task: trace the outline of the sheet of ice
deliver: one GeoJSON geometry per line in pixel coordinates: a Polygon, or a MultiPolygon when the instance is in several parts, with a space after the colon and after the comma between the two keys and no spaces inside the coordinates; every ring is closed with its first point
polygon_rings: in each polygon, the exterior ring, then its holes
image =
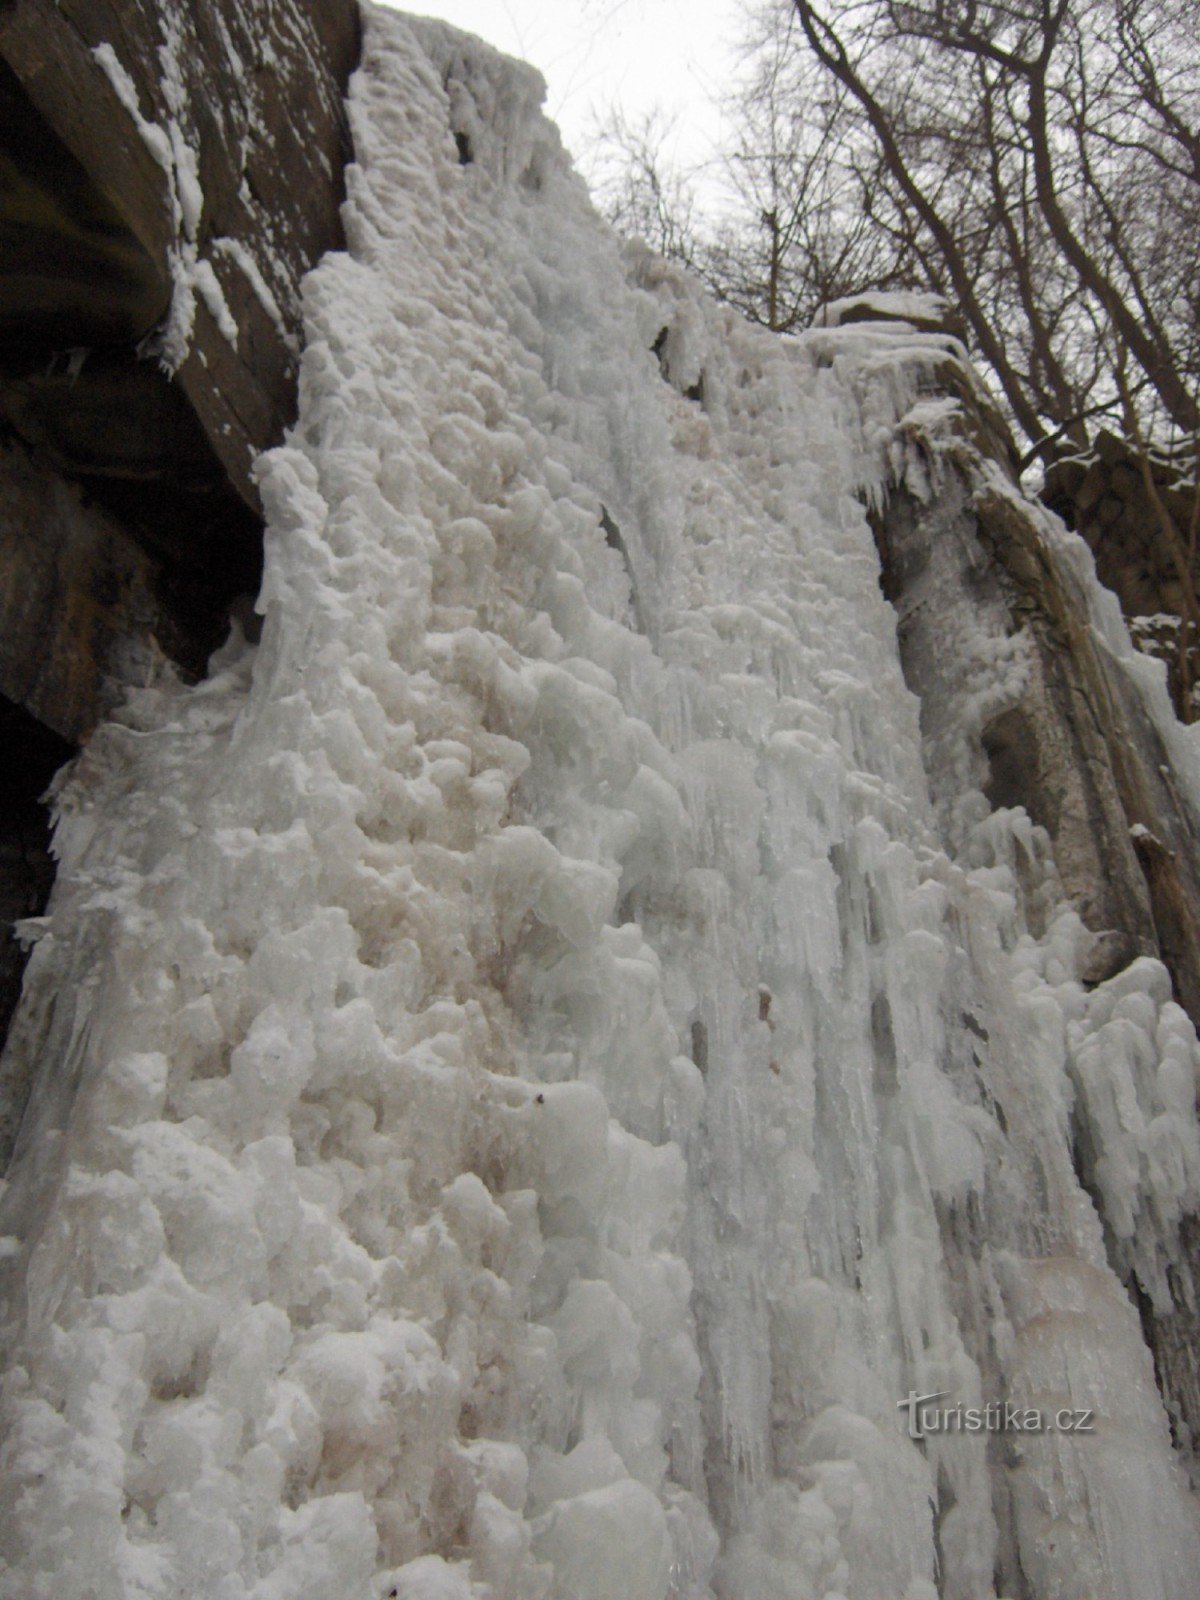
{"type": "Polygon", "coordinates": [[[37,1056],[40,1074],[5,1198],[3,1593],[71,1600],[358,1600],[608,1600],[982,1600],[1001,1549],[1041,1600],[1179,1600],[1193,1582],[1200,1544],[1133,1309],[1107,1262],[1102,1222],[1072,1168],[1068,1118],[1078,1096],[1102,1153],[1104,1222],[1139,1272],[1160,1273],[1179,1213],[1197,1200],[1193,1033],[1151,961],[1088,994],[1075,978],[1085,931],[1061,905],[1037,940],[1024,922],[1015,862],[1023,841],[1054,909],[1054,864],[1020,815],[981,819],[968,856],[941,837],[860,492],[879,494],[920,373],[856,328],[785,342],[743,325],[667,263],[617,247],[564,161],[534,73],[439,25],[372,11],[350,104],[358,162],[348,173],[347,244],[308,277],[300,423],[259,468],[268,524],[262,644],[231,640],[203,684],[150,683],[96,734],[57,792],[59,880],[35,946],[11,1049],[37,1056]],[[1028,1437],[1018,1455],[979,1435],[910,1439],[899,1402],[910,1392],[1095,1408],[1096,1435],[1028,1437]],[[833,334],[856,341],[853,362],[828,358],[833,334]]]}

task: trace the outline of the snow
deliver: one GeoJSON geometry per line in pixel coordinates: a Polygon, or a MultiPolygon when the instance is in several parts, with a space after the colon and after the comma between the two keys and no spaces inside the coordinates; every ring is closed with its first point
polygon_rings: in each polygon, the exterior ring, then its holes
{"type": "MultiPolygon", "coordinates": [[[[1200,1538],[1135,1313],[1105,1247],[1161,1301],[1182,1215],[1200,1203],[1192,1028],[1150,959],[1089,991],[1078,978],[1092,938],[1062,897],[1046,838],[1021,812],[989,813],[965,756],[931,787],[866,513],[939,415],[920,387],[948,340],[854,324],[783,342],[741,323],[673,267],[609,235],[541,115],[538,75],[443,27],[372,10],[350,107],[358,163],[348,171],[347,245],[308,276],[298,426],[257,468],[268,519],[261,644],[234,635],[194,688],[162,673],[101,728],[57,787],[59,881],[34,946],[12,1048],[37,1057],[39,1077],[3,1202],[5,1390],[0,1593],[65,1600],[358,1600],[769,1600],[982,1600],[1003,1549],[1041,1600],[1178,1600],[1193,1584],[1200,1538]],[[1095,1408],[1095,1436],[909,1438],[898,1402],[911,1391],[1095,1408]],[[1080,1130],[1095,1154],[1098,1212],[1071,1162],[1080,1130]]],[[[960,737],[1024,680],[1020,641],[1001,649],[981,619],[960,737]]],[[[1113,617],[1080,565],[1099,629],[1113,617]]]]}
{"type": "Polygon", "coordinates": [[[170,138],[163,129],[143,116],[136,88],[129,74],[117,56],[111,44],[103,43],[93,49],[92,54],[105,73],[120,102],[132,119],[143,142],[170,179],[174,174],[174,155],[170,138]]]}
{"type": "Polygon", "coordinates": [[[859,294],[831,301],[818,308],[812,323],[813,328],[834,328],[860,320],[880,318],[916,324],[939,324],[947,317],[948,305],[944,297],[935,293],[912,291],[866,291],[859,294]]]}
{"type": "Polygon", "coordinates": [[[162,18],[167,40],[159,49],[164,97],[172,114],[164,126],[143,117],[137,89],[111,43],[105,42],[91,51],[135,125],[142,140],[166,175],[168,201],[176,236],[168,255],[173,284],[172,301],[163,325],[146,344],[170,375],[178,371],[189,354],[199,296],[224,338],[236,349],[239,331],[211,261],[200,256],[199,241],[204,205],[196,137],[185,129],[188,114],[179,57],[183,44],[177,20],[168,11],[162,18]]]}
{"type": "Polygon", "coordinates": [[[223,236],[213,241],[213,254],[229,256],[245,276],[260,304],[279,334],[281,341],[293,355],[299,355],[299,343],[285,320],[276,295],[270,287],[253,255],[241,241],[229,236],[223,236]]]}
{"type": "Polygon", "coordinates": [[[203,300],[224,338],[236,348],[238,340],[238,328],[230,310],[219,281],[210,261],[198,258],[191,270],[191,285],[203,300]]]}

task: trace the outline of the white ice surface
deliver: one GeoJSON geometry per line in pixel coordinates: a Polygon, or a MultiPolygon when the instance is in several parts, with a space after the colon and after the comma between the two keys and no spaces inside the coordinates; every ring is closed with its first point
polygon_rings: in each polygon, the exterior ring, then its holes
{"type": "Polygon", "coordinates": [[[37,1055],[40,1073],[6,1196],[1,1594],[14,1600],[616,1600],[928,1600],[990,1597],[997,1541],[1014,1544],[1039,1600],[1181,1600],[1200,1566],[1200,1543],[1133,1306],[1107,1263],[1102,1225],[1070,1162],[1072,1106],[1102,1155],[1105,1225],[1153,1287],[1200,1192],[1193,1091],[1197,1042],[1157,963],[1143,962],[1089,994],[1075,978],[1089,936],[1055,896],[1053,864],[1021,813],[982,819],[969,858],[952,859],[939,835],[861,493],[879,495],[928,350],[903,363],[858,328],[780,342],[714,306],[676,269],[616,244],[564,162],[533,73],[442,27],[370,11],[363,67],[353,83],[347,242],[308,277],[300,423],[259,466],[268,524],[262,644],[230,643],[200,686],[152,683],[96,734],[58,793],[60,869],[10,1048],[37,1055]],[[897,1403],[909,1390],[1095,1408],[1094,1436],[1030,1438],[997,1468],[982,1437],[909,1441],[897,1403]],[[1024,922],[1017,869],[1041,872],[1053,914],[1036,940],[1024,922]]]}

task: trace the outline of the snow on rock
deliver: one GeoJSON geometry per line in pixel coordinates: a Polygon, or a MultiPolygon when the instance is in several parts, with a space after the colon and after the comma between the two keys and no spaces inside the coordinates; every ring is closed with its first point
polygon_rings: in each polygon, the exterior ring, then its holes
{"type": "Polygon", "coordinates": [[[931,331],[946,330],[951,321],[956,322],[944,297],[936,293],[913,291],[865,291],[858,294],[828,302],[817,309],[812,322],[813,328],[836,328],[857,322],[882,320],[908,323],[912,327],[931,331]]]}
{"type": "Polygon", "coordinates": [[[172,113],[165,126],[144,117],[135,85],[112,44],[104,41],[92,51],[146,146],[165,174],[175,240],[168,260],[174,289],[165,325],[152,336],[154,349],[168,374],[174,374],[186,359],[193,333],[197,294],[203,299],[223,337],[236,348],[239,332],[211,262],[199,255],[200,224],[204,208],[204,195],[200,180],[196,137],[184,130],[187,110],[178,57],[183,44],[178,19],[166,11],[163,20],[166,42],[160,49],[164,95],[172,113]]]}
{"type": "MultiPolygon", "coordinates": [[[[1087,935],[1063,905],[1032,934],[1013,860],[1029,819],[999,814],[954,858],[940,834],[860,491],[879,494],[889,469],[883,440],[920,396],[886,351],[875,382],[828,353],[835,329],[780,342],[713,305],[675,268],[618,244],[597,219],[541,113],[538,76],[442,26],[372,11],[351,105],[358,163],[348,172],[347,249],[308,277],[300,423],[258,469],[269,520],[261,645],[231,640],[202,685],[150,684],[96,734],[57,793],[60,878],[25,980],[41,1071],[5,1197],[3,1594],[71,1600],[358,1600],[775,1600],[981,1600],[1002,1557],[1038,1597],[1178,1600],[1193,1581],[1200,1543],[1132,1308],[1105,1258],[1105,1227],[1138,1269],[1162,1275],[1178,1217],[1200,1197],[1191,1079],[1197,1042],[1157,963],[1145,961],[1090,993],[1076,976],[1087,935]],[[911,1391],[1094,1407],[1101,1437],[910,1436],[899,1402],[911,1391]],[[1093,1137],[1103,1223],[1071,1165],[1071,1106],[1093,1137]]],[[[1044,848],[1032,857],[1052,909],[1056,884],[1044,848]]]]}

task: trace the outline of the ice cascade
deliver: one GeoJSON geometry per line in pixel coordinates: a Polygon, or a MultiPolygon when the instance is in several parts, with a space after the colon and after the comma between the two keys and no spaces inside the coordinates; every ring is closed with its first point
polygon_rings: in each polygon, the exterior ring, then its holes
{"type": "MultiPolygon", "coordinates": [[[[440,26],[373,10],[352,94],[347,249],[308,277],[300,423],[258,466],[268,523],[262,642],[230,641],[201,685],[149,682],[94,737],[57,791],[59,875],[9,1049],[36,1054],[40,1071],[3,1201],[4,1341],[0,1594],[14,1600],[989,1600],[1003,1581],[1025,1600],[1178,1600],[1195,1590],[1200,1533],[1140,1326],[1113,1259],[1165,1300],[1179,1221],[1200,1199],[1195,1036],[1162,965],[1145,957],[1092,989],[1079,980],[1090,936],[1059,890],[1045,838],[1021,811],[991,812],[967,763],[953,807],[936,804],[864,503],[884,494],[895,427],[920,395],[884,342],[864,387],[861,337],[774,338],[710,302],[681,272],[609,234],[541,114],[537,75],[440,26]],[[912,1393],[1094,1413],[1087,1435],[945,1432],[914,1440],[901,1401],[912,1393]],[[1071,1139],[1082,1122],[1095,1156],[1094,1196],[1079,1186],[1071,1139]]],[[[1019,635],[998,647],[981,628],[979,695],[1001,704],[1027,667],[1019,635]]]]}

